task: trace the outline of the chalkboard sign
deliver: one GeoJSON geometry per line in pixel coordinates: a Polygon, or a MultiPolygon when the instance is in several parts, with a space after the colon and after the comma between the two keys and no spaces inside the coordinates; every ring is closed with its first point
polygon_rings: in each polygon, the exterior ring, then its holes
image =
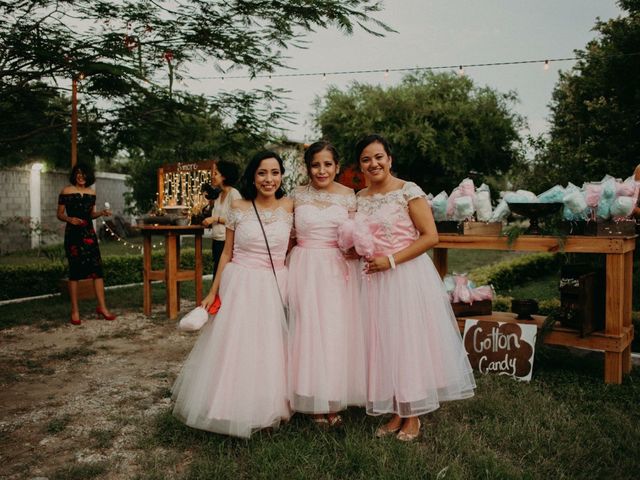
{"type": "Polygon", "coordinates": [[[474,369],[483,374],[493,373],[503,375],[508,375],[516,379],[527,381],[531,379],[534,357],[535,341],[537,333],[537,325],[506,322],[482,321],[468,318],[465,323],[463,342],[471,365],[474,369]]]}

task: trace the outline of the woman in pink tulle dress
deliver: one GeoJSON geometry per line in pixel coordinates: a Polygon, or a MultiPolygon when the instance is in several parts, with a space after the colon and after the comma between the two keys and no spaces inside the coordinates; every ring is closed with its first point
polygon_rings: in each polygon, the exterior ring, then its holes
{"type": "Polygon", "coordinates": [[[294,192],[296,245],[288,258],[289,273],[290,341],[291,356],[289,377],[291,392],[290,402],[293,410],[313,415],[314,421],[319,424],[340,425],[341,419],[337,413],[350,405],[364,406],[366,398],[365,336],[358,308],[360,271],[357,260],[346,260],[337,246],[337,229],[356,210],[356,200],[353,190],[333,181],[339,169],[339,155],[331,144],[320,141],[309,146],[305,153],[305,161],[310,179],[310,185],[298,187],[294,192]]]}
{"type": "Polygon", "coordinates": [[[227,233],[225,244],[216,275],[209,293],[202,302],[203,308],[209,308],[218,292],[221,299],[221,306],[217,314],[203,327],[200,335],[173,387],[174,415],[190,427],[241,437],[249,437],[253,431],[268,427],[274,427],[290,416],[286,373],[287,342],[287,326],[280,294],[286,297],[287,277],[284,263],[293,221],[293,202],[284,196],[281,181],[284,170],[281,158],[273,152],[262,152],[253,158],[245,170],[243,196],[248,200],[234,200],[226,223],[227,233]],[[254,200],[265,230],[277,276],[277,282],[273,272],[262,230],[250,199],[254,200]]]}
{"type": "Polygon", "coordinates": [[[437,231],[424,193],[416,184],[394,177],[391,173],[392,158],[390,148],[385,139],[377,135],[371,135],[358,142],[356,156],[369,186],[357,194],[358,215],[366,217],[373,240],[372,251],[364,260],[365,277],[362,282],[363,311],[368,324],[369,373],[368,378],[367,412],[372,415],[393,413],[391,420],[376,431],[378,436],[396,433],[399,440],[408,441],[415,439],[421,430],[418,416],[438,409],[441,402],[473,397],[475,381],[446,292],[439,276],[426,252],[438,242],[437,231]]]}

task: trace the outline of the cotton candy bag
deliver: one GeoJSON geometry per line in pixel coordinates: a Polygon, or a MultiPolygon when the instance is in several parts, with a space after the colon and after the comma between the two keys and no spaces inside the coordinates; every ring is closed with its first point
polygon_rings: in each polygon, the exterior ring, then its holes
{"type": "Polygon", "coordinates": [[[565,194],[565,188],[559,185],[555,185],[555,186],[542,193],[537,196],[539,202],[544,203],[559,203],[563,202],[563,198],[565,194]]]}
{"type": "Polygon", "coordinates": [[[446,215],[448,200],[448,195],[444,190],[437,195],[433,199],[431,203],[432,210],[435,221],[442,221],[446,220],[446,215]]]}
{"type": "Polygon", "coordinates": [[[490,220],[492,213],[492,208],[489,187],[483,183],[476,191],[475,207],[476,213],[476,217],[478,221],[487,222],[490,220]]]}

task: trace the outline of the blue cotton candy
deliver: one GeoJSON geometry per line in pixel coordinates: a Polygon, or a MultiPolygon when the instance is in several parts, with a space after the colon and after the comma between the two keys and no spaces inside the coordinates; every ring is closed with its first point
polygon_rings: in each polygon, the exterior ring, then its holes
{"type": "Polygon", "coordinates": [[[563,215],[565,219],[571,221],[588,219],[589,209],[583,192],[576,187],[563,197],[564,206],[563,215]]]}
{"type": "Polygon", "coordinates": [[[534,203],[538,202],[537,196],[532,192],[524,190],[518,190],[515,192],[509,192],[505,194],[504,199],[505,200],[510,203],[534,203]]]}
{"type": "Polygon", "coordinates": [[[472,197],[468,196],[463,196],[455,199],[454,206],[454,220],[464,220],[472,217],[474,212],[473,201],[472,197]]]}
{"type": "Polygon", "coordinates": [[[551,203],[562,202],[565,194],[565,188],[559,185],[555,185],[555,186],[537,196],[538,200],[542,203],[551,203]]]}
{"type": "Polygon", "coordinates": [[[501,200],[494,211],[493,211],[492,215],[490,219],[491,222],[499,222],[507,218],[510,213],[510,209],[509,208],[506,200],[501,200]]]}
{"type": "Polygon", "coordinates": [[[610,212],[612,217],[617,218],[630,216],[634,208],[634,201],[633,197],[627,196],[620,196],[615,199],[611,206],[610,212]]]}
{"type": "Polygon", "coordinates": [[[615,199],[616,191],[616,184],[614,178],[609,178],[604,182],[597,209],[597,217],[605,220],[610,218],[611,214],[611,207],[615,199]]]}
{"type": "Polygon", "coordinates": [[[444,190],[437,195],[433,199],[431,203],[434,219],[436,221],[442,221],[446,220],[446,215],[448,199],[448,195],[444,190]]]}

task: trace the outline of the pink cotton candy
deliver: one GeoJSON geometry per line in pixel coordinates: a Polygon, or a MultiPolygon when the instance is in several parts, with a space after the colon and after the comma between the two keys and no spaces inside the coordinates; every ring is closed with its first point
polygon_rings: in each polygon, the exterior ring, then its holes
{"type": "Polygon", "coordinates": [[[468,278],[464,275],[455,276],[455,287],[452,294],[453,302],[456,303],[462,302],[463,303],[472,303],[471,292],[468,286],[468,278]]]}
{"type": "Polygon", "coordinates": [[[472,301],[493,300],[493,292],[490,286],[486,285],[482,286],[472,289],[471,290],[471,297],[472,301]]]}
{"type": "Polygon", "coordinates": [[[634,196],[635,190],[635,181],[631,180],[628,180],[624,182],[616,182],[616,196],[619,197],[623,196],[626,197],[630,197],[634,196]]]}
{"type": "Polygon", "coordinates": [[[353,242],[356,252],[363,257],[370,257],[373,255],[375,246],[374,243],[373,233],[377,228],[374,224],[368,221],[364,216],[356,214],[354,222],[353,237],[353,242]]]}
{"type": "Polygon", "coordinates": [[[352,219],[347,219],[343,224],[338,227],[337,236],[337,242],[338,246],[342,251],[346,251],[354,247],[354,239],[355,221],[352,219]]]}
{"type": "Polygon", "coordinates": [[[600,197],[601,196],[602,186],[601,184],[588,183],[584,185],[585,197],[586,202],[589,207],[593,208],[597,208],[600,197]]]}

